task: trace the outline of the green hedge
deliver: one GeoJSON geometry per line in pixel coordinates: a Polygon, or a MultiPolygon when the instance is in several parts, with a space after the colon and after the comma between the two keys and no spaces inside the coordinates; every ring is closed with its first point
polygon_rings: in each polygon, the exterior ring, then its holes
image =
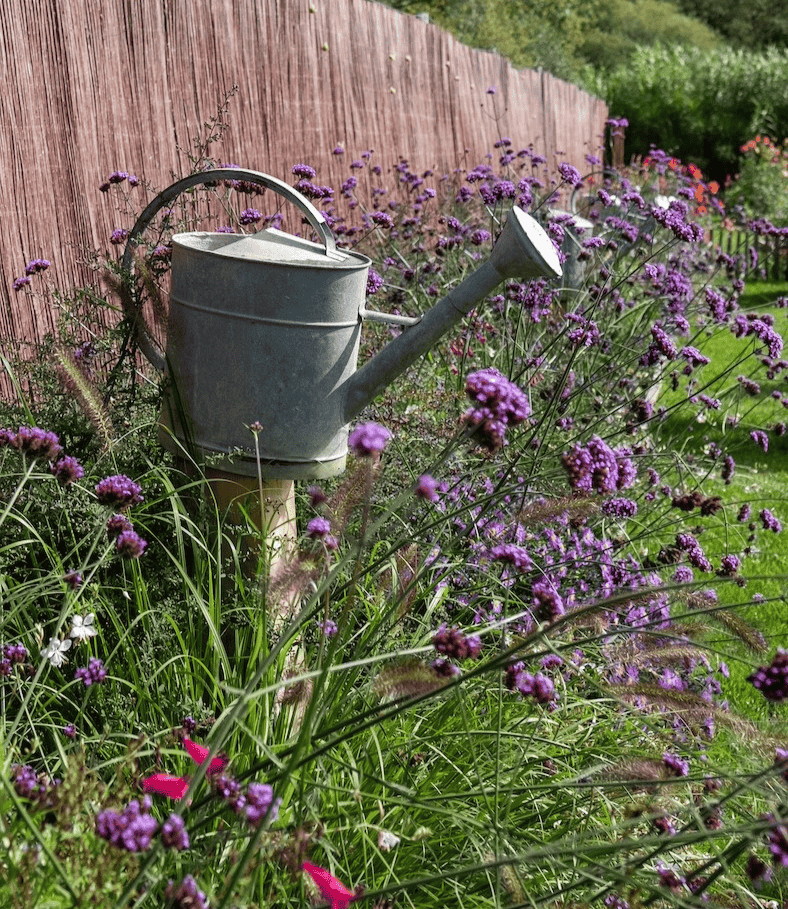
{"type": "Polygon", "coordinates": [[[672,47],[642,47],[625,63],[615,69],[600,86],[614,116],[628,118],[626,155],[646,154],[653,144],[685,161],[697,164],[708,178],[721,182],[737,173],[741,145],[758,133],[767,134],[777,141],[788,135],[788,50],[770,48],[760,53],[726,48],[711,51],[676,46],[672,47]]]}

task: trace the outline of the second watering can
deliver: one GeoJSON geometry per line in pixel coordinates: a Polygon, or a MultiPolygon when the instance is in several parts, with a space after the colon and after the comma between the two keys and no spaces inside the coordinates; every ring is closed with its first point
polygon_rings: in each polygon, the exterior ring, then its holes
{"type": "Polygon", "coordinates": [[[263,477],[309,479],[335,476],[346,468],[348,423],[379,393],[503,280],[561,276],[557,252],[538,222],[514,206],[489,258],[441,301],[418,319],[387,315],[365,309],[367,274],[372,261],[359,253],[338,249],[323,216],[306,198],[284,182],[258,172],[232,168],[209,171],[178,181],[150,202],[130,234],[123,265],[131,268],[135,243],[156,212],[193,185],[224,180],[251,182],[275,191],[300,209],[320,240],[314,242],[270,228],[251,234],[196,232],[177,234],[172,238],[172,271],[166,350],[163,355],[144,330],[140,335],[141,348],[166,378],[160,437],[162,444],[174,452],[181,444],[198,459],[210,454],[227,456],[220,466],[228,472],[249,476],[257,475],[257,455],[249,426],[259,422],[258,445],[263,477]],[[360,369],[356,369],[363,319],[393,322],[404,326],[403,332],[360,369]]]}

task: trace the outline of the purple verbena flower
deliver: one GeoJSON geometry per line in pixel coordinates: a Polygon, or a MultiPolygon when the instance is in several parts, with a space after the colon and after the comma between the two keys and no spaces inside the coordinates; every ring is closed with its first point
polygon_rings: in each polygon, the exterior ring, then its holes
{"type": "Polygon", "coordinates": [[[466,394],[476,405],[464,414],[462,420],[476,432],[483,444],[493,452],[506,445],[505,436],[507,427],[521,424],[531,413],[530,401],[522,390],[492,366],[469,374],[466,379],[466,394]]]}
{"type": "Polygon", "coordinates": [[[308,164],[300,163],[292,166],[291,172],[296,176],[310,180],[314,179],[316,176],[316,170],[308,164]]]}
{"type": "Polygon", "coordinates": [[[269,817],[271,821],[276,819],[281,800],[274,798],[272,786],[266,784],[254,782],[248,785],[246,792],[246,799],[244,809],[244,814],[247,821],[252,827],[258,827],[262,821],[269,817]]]}
{"type": "Polygon", "coordinates": [[[781,523],[773,514],[769,509],[764,508],[759,515],[764,529],[776,533],[780,533],[782,529],[781,523]]]}
{"type": "Polygon", "coordinates": [[[50,468],[52,473],[58,480],[62,486],[67,486],[84,476],[84,469],[78,460],[72,456],[64,456],[54,463],[50,468]]]}
{"type": "Polygon", "coordinates": [[[152,799],[147,795],[141,800],[132,800],[122,813],[107,808],[97,815],[95,828],[96,834],[118,848],[134,853],[142,852],[148,849],[158,828],[158,823],[150,813],[152,799]]]}
{"type": "Polygon", "coordinates": [[[138,559],[143,555],[148,545],[146,541],[142,538],[133,530],[124,530],[116,538],[115,543],[116,553],[123,558],[130,559],[138,559]]]}
{"type": "Polygon", "coordinates": [[[173,813],[162,826],[161,833],[161,839],[166,848],[171,848],[177,851],[181,851],[189,848],[190,842],[183,818],[178,815],[173,813]]]}
{"type": "Polygon", "coordinates": [[[432,639],[433,646],[439,653],[456,660],[477,659],[481,651],[481,639],[475,635],[466,635],[458,627],[448,628],[444,622],[432,639]]]}
{"type": "Polygon", "coordinates": [[[381,453],[392,436],[386,428],[374,422],[369,422],[358,426],[349,434],[348,445],[351,451],[358,457],[369,457],[381,453]]]}
{"type": "Polygon", "coordinates": [[[44,430],[38,427],[22,426],[18,430],[15,436],[9,440],[10,445],[19,451],[31,457],[38,457],[52,461],[59,457],[62,453],[62,448],[58,437],[55,433],[44,430]]]}
{"type": "Polygon", "coordinates": [[[326,619],[317,623],[318,628],[323,635],[327,638],[334,637],[338,631],[338,625],[332,619],[326,619]]]}
{"type": "Polygon", "coordinates": [[[375,270],[370,268],[368,273],[366,285],[366,291],[367,295],[375,294],[382,287],[384,283],[383,279],[375,270]]]}
{"type": "Polygon", "coordinates": [[[113,475],[103,479],[95,486],[95,493],[100,504],[120,509],[124,509],[142,503],[141,487],[125,475],[113,475]]]}
{"type": "Polygon", "coordinates": [[[250,225],[259,222],[263,216],[259,210],[252,208],[247,208],[240,213],[239,222],[243,225],[250,225]]]}
{"type": "Polygon", "coordinates": [[[788,827],[785,823],[775,825],[768,833],[769,850],[771,854],[773,865],[788,868],[788,827]]]}
{"type": "Polygon", "coordinates": [[[330,521],[324,517],[318,516],[310,520],[307,526],[307,535],[313,539],[321,539],[330,533],[331,527],[330,521]]]}
{"type": "Polygon", "coordinates": [[[438,485],[434,478],[428,474],[424,474],[419,479],[414,493],[419,497],[435,503],[439,498],[437,490],[438,485]]]}
{"type": "Polygon", "coordinates": [[[3,657],[12,664],[20,664],[25,663],[28,658],[28,652],[26,647],[20,643],[5,645],[3,649],[3,657]]]}
{"type": "Polygon", "coordinates": [[[558,165],[558,170],[563,182],[567,183],[573,187],[577,187],[583,184],[583,180],[582,176],[578,170],[570,164],[563,162],[558,165]]]}
{"type": "Polygon", "coordinates": [[[663,754],[663,762],[668,770],[675,776],[683,777],[689,775],[689,765],[688,761],[672,753],[667,752],[663,754]]]}
{"type": "Polygon", "coordinates": [[[76,669],[74,678],[82,681],[87,688],[92,685],[101,683],[107,676],[107,671],[101,659],[93,657],[89,661],[89,666],[76,669]]]}
{"type": "Polygon", "coordinates": [[[589,494],[593,492],[608,493],[630,487],[636,478],[636,469],[626,449],[613,450],[599,436],[594,436],[585,447],[577,443],[573,450],[562,455],[562,463],[568,474],[570,485],[575,492],[589,494]]]}
{"type": "Polygon", "coordinates": [[[765,696],[768,701],[781,701],[788,698],[788,651],[779,647],[769,666],[760,667],[746,679],[765,696]]]}
{"type": "Polygon", "coordinates": [[[131,522],[125,515],[119,514],[115,514],[108,519],[106,527],[108,538],[114,541],[122,532],[133,530],[133,526],[131,522]]]}
{"type": "Polygon", "coordinates": [[[194,878],[190,875],[186,875],[176,888],[170,880],[164,893],[165,898],[171,901],[176,909],[208,909],[208,901],[204,892],[200,891],[194,878]]]}
{"type": "Polygon", "coordinates": [[[27,276],[36,274],[49,268],[51,264],[49,260],[38,258],[28,262],[25,268],[25,273],[27,276]]]}

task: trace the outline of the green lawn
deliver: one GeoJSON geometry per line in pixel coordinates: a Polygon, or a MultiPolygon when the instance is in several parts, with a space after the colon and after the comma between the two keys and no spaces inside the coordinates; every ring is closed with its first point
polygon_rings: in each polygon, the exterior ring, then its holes
{"type": "MultiPolygon", "coordinates": [[[[759,510],[769,508],[787,528],[782,534],[762,533],[741,571],[747,587],[725,584],[719,586],[720,602],[740,604],[740,614],[762,632],[769,643],[770,653],[778,646],[788,648],[788,570],[788,435],[777,435],[774,425],[788,420],[788,411],[771,394],[776,391],[788,397],[788,385],[785,371],[769,379],[765,366],[746,377],[761,385],[757,396],[748,395],[737,378],[743,371],[738,365],[753,344],[750,340],[737,338],[728,330],[714,330],[697,337],[693,343],[712,361],[702,369],[696,391],[721,400],[719,410],[704,410],[699,421],[688,407],[670,409],[686,398],[684,389],[663,391],[658,402],[670,411],[660,430],[671,438],[677,455],[682,458],[707,495],[721,494],[727,504],[724,520],[703,536],[704,548],[713,553],[712,536],[735,534],[747,534],[747,524],[738,523],[736,511],[740,503],[751,502],[752,519],[759,523],[759,510]],[[734,476],[727,486],[720,477],[720,463],[711,467],[705,452],[714,441],[737,462],[734,476]],[[750,437],[751,430],[766,430],[769,441],[767,453],[750,437]],[[755,594],[761,594],[766,601],[752,603],[755,594]]],[[[780,716],[746,681],[751,665],[760,661],[758,655],[742,646],[740,663],[731,666],[731,676],[724,689],[737,709],[751,716],[764,718],[780,716]]],[[[775,306],[775,299],[788,294],[788,283],[750,283],[741,300],[744,311],[773,314],[777,331],[788,336],[788,310],[775,306]]]]}

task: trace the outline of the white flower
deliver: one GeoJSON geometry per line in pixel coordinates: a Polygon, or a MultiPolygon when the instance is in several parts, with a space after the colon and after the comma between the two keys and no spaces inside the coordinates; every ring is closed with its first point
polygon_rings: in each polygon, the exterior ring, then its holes
{"type": "Polygon", "coordinates": [[[402,839],[389,831],[381,829],[379,830],[378,845],[381,851],[387,852],[396,847],[402,839]]]}
{"type": "Polygon", "coordinates": [[[72,628],[70,633],[70,637],[78,640],[84,640],[93,637],[97,635],[97,629],[94,627],[95,613],[89,613],[84,618],[79,615],[74,615],[72,619],[72,628]]]}
{"type": "Polygon", "coordinates": [[[60,667],[66,660],[65,652],[70,649],[72,642],[69,638],[61,642],[57,637],[52,637],[47,645],[41,652],[42,657],[49,659],[53,666],[60,667]]]}

